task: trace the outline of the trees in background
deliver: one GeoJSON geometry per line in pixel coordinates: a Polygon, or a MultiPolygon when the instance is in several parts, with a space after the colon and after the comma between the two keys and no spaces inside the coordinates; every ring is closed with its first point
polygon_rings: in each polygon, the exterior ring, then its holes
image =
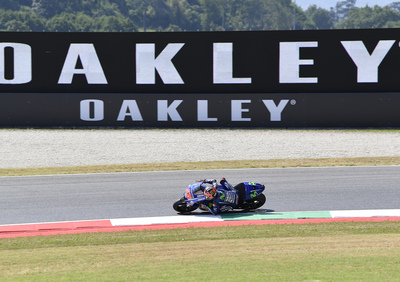
{"type": "Polygon", "coordinates": [[[371,7],[367,6],[363,8],[351,9],[347,18],[337,23],[337,28],[389,28],[400,27],[400,12],[396,9],[392,7],[388,6],[384,7],[377,6],[371,7]]]}
{"type": "Polygon", "coordinates": [[[317,29],[330,29],[334,27],[334,23],[331,14],[328,10],[321,8],[317,7],[316,5],[312,5],[305,11],[306,15],[313,21],[317,29]]]}
{"type": "Polygon", "coordinates": [[[7,31],[130,31],[204,31],[213,30],[217,31],[232,30],[272,30],[307,29],[358,28],[373,28],[400,27],[400,2],[396,2],[384,7],[379,6],[356,8],[356,0],[350,0],[338,1],[336,5],[329,10],[323,9],[314,4],[305,10],[298,6],[291,0],[67,0],[0,0],[0,30],[7,31]]]}

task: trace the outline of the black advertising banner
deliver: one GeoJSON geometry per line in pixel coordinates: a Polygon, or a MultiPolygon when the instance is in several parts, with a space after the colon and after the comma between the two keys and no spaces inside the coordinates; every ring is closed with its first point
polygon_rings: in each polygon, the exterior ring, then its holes
{"type": "Polygon", "coordinates": [[[400,95],[391,93],[308,93],[284,94],[280,93],[270,94],[225,94],[215,93],[193,94],[106,94],[102,93],[84,94],[60,93],[56,95],[52,93],[8,93],[3,95],[0,105],[0,127],[14,126],[33,127],[65,127],[69,128],[78,127],[167,127],[171,128],[192,127],[262,127],[270,128],[303,127],[400,127],[400,113],[398,109],[400,104],[400,95]]]}
{"type": "Polygon", "coordinates": [[[400,127],[400,115],[398,110],[400,91],[400,54],[399,39],[400,29],[380,29],[375,30],[252,31],[238,32],[113,33],[66,33],[0,32],[0,126],[47,126],[176,127],[381,127],[400,127]]]}

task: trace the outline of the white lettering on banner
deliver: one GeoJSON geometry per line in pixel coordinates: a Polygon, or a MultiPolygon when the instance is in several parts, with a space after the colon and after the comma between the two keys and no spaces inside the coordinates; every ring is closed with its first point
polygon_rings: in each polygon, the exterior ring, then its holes
{"type": "MultiPolygon", "coordinates": [[[[164,84],[172,84],[179,85],[185,83],[172,60],[185,45],[185,43],[170,43],[156,56],[156,43],[136,43],[136,81],[123,82],[125,88],[125,83],[156,85],[157,72],[164,84]]],[[[379,68],[397,40],[380,40],[373,51],[369,52],[363,41],[339,41],[346,52],[342,49],[336,54],[324,54],[328,56],[340,56],[337,65],[324,66],[328,68],[335,67],[339,69],[344,56],[347,61],[349,56],[357,68],[357,83],[379,83],[379,68]]],[[[71,43],[58,79],[58,84],[73,84],[74,75],[84,75],[89,85],[100,85],[109,84],[93,43],[71,43]],[[80,61],[82,67],[76,67],[80,61]]],[[[269,68],[258,81],[268,88],[268,83],[293,84],[319,84],[319,77],[307,77],[301,76],[301,66],[314,66],[314,59],[302,59],[300,53],[305,48],[318,48],[319,41],[306,41],[302,42],[279,42],[279,81],[271,81],[269,68]]],[[[35,61],[39,66],[41,58],[33,58],[32,47],[28,44],[4,42],[0,44],[0,84],[23,84],[30,83],[34,77],[32,66],[35,61]],[[10,48],[14,52],[9,52],[10,59],[5,55],[10,48]]],[[[234,77],[234,67],[233,52],[234,42],[218,42],[213,44],[213,69],[207,69],[199,68],[202,72],[213,71],[212,83],[208,73],[198,73],[196,78],[206,85],[211,84],[252,85],[253,77],[234,77]]],[[[260,65],[248,66],[249,69],[261,70],[266,68],[265,63],[269,58],[260,57],[260,65]]],[[[197,71],[196,66],[187,65],[192,69],[180,71],[187,71],[195,75],[197,71]]],[[[245,120],[240,116],[245,110],[238,110],[234,117],[240,120],[245,120]]],[[[129,79],[132,74],[128,71],[129,75],[125,73],[119,74],[121,79],[129,79]]],[[[215,121],[206,115],[200,114],[200,119],[215,121]]],[[[330,78],[334,84],[336,77],[324,77],[326,82],[330,78]]],[[[46,70],[42,73],[50,73],[56,70],[46,70]]],[[[277,54],[259,54],[265,56],[273,56],[277,54]]],[[[186,59],[190,61],[190,56],[185,52],[186,59]]],[[[110,74],[114,71],[110,69],[106,72],[110,74]]],[[[204,54],[191,54],[198,57],[204,54]]],[[[206,104],[200,103],[201,108],[206,104]]],[[[50,65],[46,61],[44,65],[50,65]]],[[[50,84],[56,83],[51,80],[50,84]]]]}
{"type": "Polygon", "coordinates": [[[31,47],[28,45],[20,43],[0,43],[0,84],[22,84],[29,83],[32,79],[32,62],[31,47]],[[5,61],[5,48],[12,48],[14,52],[13,60],[14,68],[14,73],[12,79],[6,79],[5,70],[6,66],[5,61]]]}
{"type": "Polygon", "coordinates": [[[183,80],[172,62],[172,60],[174,57],[184,45],[184,43],[172,43],[167,45],[163,51],[155,59],[155,44],[136,44],[136,84],[156,84],[155,69],[157,71],[161,78],[164,84],[184,84],[183,80]]]}
{"type": "Polygon", "coordinates": [[[249,112],[249,109],[243,109],[242,106],[245,103],[251,103],[251,100],[232,100],[231,103],[231,120],[234,121],[251,121],[251,118],[243,118],[242,115],[243,112],[249,112]]]}
{"type": "MultiPolygon", "coordinates": [[[[101,100],[95,99],[88,99],[80,101],[80,116],[81,120],[90,122],[95,121],[100,121],[104,120],[104,107],[105,103],[101,100]]],[[[170,117],[171,121],[183,121],[177,109],[184,100],[175,100],[168,106],[168,100],[157,100],[157,108],[158,117],[157,121],[168,121],[168,117],[170,117]]],[[[126,117],[131,117],[131,121],[143,121],[141,113],[136,100],[123,100],[118,116],[117,121],[126,121],[126,117]]],[[[253,102],[250,100],[231,100],[231,108],[232,112],[231,117],[231,122],[247,122],[251,121],[251,118],[243,118],[243,113],[246,112],[250,114],[248,109],[243,109],[243,104],[253,102]]],[[[281,121],[281,116],[283,111],[290,100],[280,100],[277,106],[273,100],[262,100],[270,114],[270,121],[281,121]]],[[[217,122],[219,118],[212,118],[208,117],[208,100],[197,100],[197,113],[198,111],[197,121],[202,122],[206,121],[211,122],[217,122]]],[[[109,116],[114,116],[110,114],[109,116]]]]}
{"type": "Polygon", "coordinates": [[[139,110],[136,100],[124,100],[122,105],[118,116],[117,121],[124,121],[127,116],[130,116],[132,121],[143,121],[143,119],[139,110]]]}
{"type": "Polygon", "coordinates": [[[81,120],[86,121],[100,121],[104,119],[104,103],[102,100],[92,99],[88,99],[86,100],[82,100],[80,103],[80,116],[81,120]]]}
{"type": "Polygon", "coordinates": [[[182,121],[182,119],[177,110],[177,107],[181,104],[183,100],[175,100],[170,104],[172,105],[168,106],[168,101],[166,100],[159,100],[157,101],[158,109],[158,121],[168,121],[168,116],[170,117],[172,121],[182,121]]]}
{"type": "Polygon", "coordinates": [[[199,100],[197,101],[198,107],[198,121],[218,121],[218,119],[216,118],[212,118],[208,117],[208,101],[206,100],[199,100]]]}
{"type": "Polygon", "coordinates": [[[314,60],[310,59],[300,59],[300,48],[313,48],[318,47],[318,42],[280,42],[279,65],[279,78],[281,84],[290,83],[318,83],[318,77],[300,77],[300,66],[305,65],[314,65],[314,60]]]}
{"type": "Polygon", "coordinates": [[[290,101],[288,100],[281,100],[277,106],[273,100],[263,100],[263,102],[269,111],[270,113],[270,121],[281,121],[281,114],[284,109],[288,103],[290,101]]]}
{"type": "Polygon", "coordinates": [[[379,42],[374,51],[370,55],[365,45],[362,41],[340,41],[353,61],[357,67],[357,83],[378,83],[378,69],[383,60],[386,56],[394,44],[396,40],[384,40],[379,42]]]}
{"type": "Polygon", "coordinates": [[[213,80],[214,84],[252,84],[252,78],[233,78],[233,43],[213,43],[213,80]]]}
{"type": "Polygon", "coordinates": [[[66,58],[64,64],[58,83],[61,84],[71,84],[75,74],[85,74],[88,84],[108,84],[93,44],[71,44],[66,58]],[[83,69],[75,69],[79,58],[80,59],[83,69]]]}

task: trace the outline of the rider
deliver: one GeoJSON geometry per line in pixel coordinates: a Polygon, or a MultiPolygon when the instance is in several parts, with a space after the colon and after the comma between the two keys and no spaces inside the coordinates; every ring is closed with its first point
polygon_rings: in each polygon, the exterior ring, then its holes
{"type": "Polygon", "coordinates": [[[220,181],[221,186],[218,189],[217,181],[214,179],[206,179],[199,181],[204,183],[211,184],[211,186],[206,186],[200,185],[198,189],[203,191],[206,199],[205,203],[202,203],[200,207],[201,209],[210,211],[214,215],[230,210],[237,206],[239,201],[239,192],[228,183],[224,177],[220,181]]]}

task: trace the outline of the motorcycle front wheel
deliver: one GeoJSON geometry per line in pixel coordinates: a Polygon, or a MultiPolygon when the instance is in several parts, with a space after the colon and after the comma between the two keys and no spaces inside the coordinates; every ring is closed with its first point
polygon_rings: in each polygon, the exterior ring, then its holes
{"type": "Polygon", "coordinates": [[[173,205],[174,210],[181,213],[189,212],[193,211],[197,209],[197,207],[193,206],[187,206],[187,205],[184,199],[180,199],[180,200],[175,202],[173,205]]]}

